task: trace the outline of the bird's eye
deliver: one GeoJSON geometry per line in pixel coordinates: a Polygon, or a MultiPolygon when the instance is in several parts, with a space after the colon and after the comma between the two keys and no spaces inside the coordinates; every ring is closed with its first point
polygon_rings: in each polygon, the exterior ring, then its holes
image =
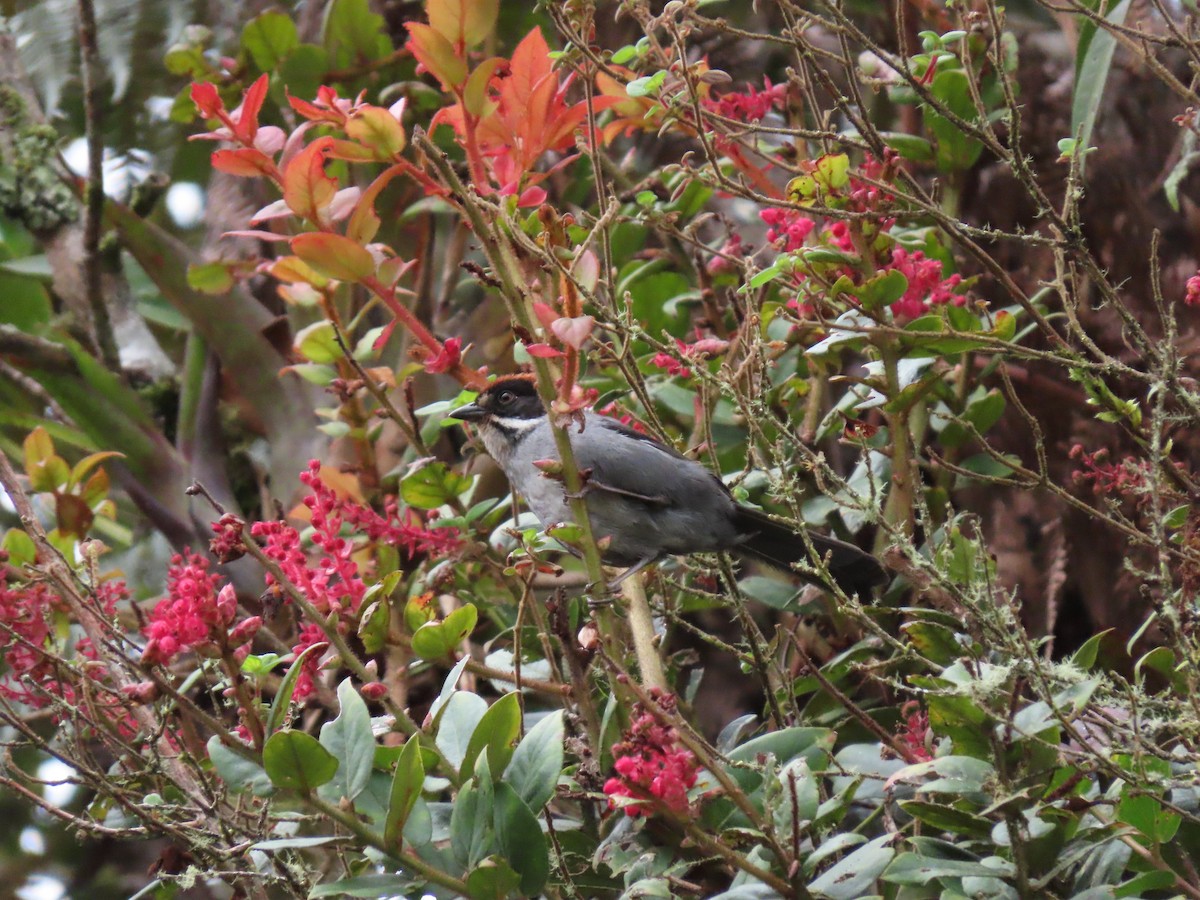
{"type": "Polygon", "coordinates": [[[513,392],[507,390],[500,393],[497,399],[500,405],[507,405],[511,403],[515,400],[515,396],[513,392]]]}

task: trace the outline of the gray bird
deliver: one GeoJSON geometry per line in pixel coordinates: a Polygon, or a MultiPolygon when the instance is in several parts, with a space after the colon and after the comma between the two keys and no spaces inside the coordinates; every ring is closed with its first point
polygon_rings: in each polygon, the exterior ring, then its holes
{"type": "MultiPolygon", "coordinates": [[[[666,556],[729,550],[792,572],[791,563],[811,560],[802,537],[761,512],[738,504],[725,484],[702,465],[667,446],[612,419],[584,411],[582,426],[570,425],[568,431],[576,462],[585,478],[583,492],[594,537],[609,539],[602,560],[609,565],[629,568],[617,581],[666,556]]],[[[548,476],[534,463],[559,459],[549,418],[530,378],[511,376],[496,380],[471,403],[450,412],[451,417],[474,424],[485,447],[544,527],[573,519],[563,481],[548,476]]],[[[886,571],[875,558],[849,543],[812,533],[808,535],[817,554],[826,560],[831,577],[848,594],[869,595],[872,588],[886,581],[886,571]]],[[[795,573],[809,581],[827,587],[819,579],[795,573]]]]}

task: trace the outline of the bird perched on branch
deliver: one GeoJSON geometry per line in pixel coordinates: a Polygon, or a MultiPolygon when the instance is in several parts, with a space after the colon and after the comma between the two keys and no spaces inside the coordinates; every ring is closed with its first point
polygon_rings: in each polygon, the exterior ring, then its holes
{"type": "MultiPolygon", "coordinates": [[[[607,539],[601,557],[608,566],[629,567],[615,583],[665,556],[724,551],[751,557],[790,572],[793,562],[812,561],[803,537],[760,511],[738,504],[724,483],[704,466],[669,447],[614,420],[584,411],[581,425],[568,427],[569,440],[583,483],[583,493],[593,534],[598,540],[607,539]]],[[[494,382],[471,403],[450,412],[451,417],[474,424],[485,447],[544,527],[573,519],[564,483],[550,471],[559,459],[549,416],[530,378],[510,375],[494,382]]],[[[807,535],[818,557],[824,560],[833,581],[846,593],[868,596],[872,588],[886,581],[886,571],[875,558],[851,544],[811,532],[807,535]]],[[[816,577],[795,573],[806,580],[827,587],[816,577]]]]}

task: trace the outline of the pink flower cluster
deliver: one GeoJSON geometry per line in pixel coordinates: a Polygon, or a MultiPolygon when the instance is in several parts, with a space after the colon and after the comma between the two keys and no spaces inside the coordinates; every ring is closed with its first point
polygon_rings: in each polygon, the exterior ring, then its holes
{"type": "MultiPolygon", "coordinates": [[[[682,815],[689,811],[687,791],[696,784],[699,765],[692,753],[681,746],[674,728],[663,724],[651,713],[643,709],[635,718],[623,741],[613,746],[615,776],[607,780],[603,789],[610,798],[610,810],[617,807],[613,798],[622,797],[640,801],[622,806],[628,816],[651,814],[660,808],[682,815]]],[[[655,694],[655,700],[665,713],[674,709],[674,697],[669,694],[655,694]]]]}
{"type": "Polygon", "coordinates": [[[929,745],[930,741],[930,726],[928,713],[920,708],[918,701],[909,701],[902,706],[901,715],[904,719],[898,731],[898,737],[910,754],[910,761],[927,761],[932,759],[933,755],[929,745]]]}
{"type": "Polygon", "coordinates": [[[2,568],[0,568],[0,622],[2,626],[0,645],[7,670],[0,682],[0,694],[9,699],[35,707],[45,705],[46,699],[25,685],[42,685],[55,680],[55,669],[49,649],[52,632],[49,619],[56,612],[61,611],[61,600],[43,583],[38,582],[10,587],[2,568]]]}
{"type": "MultiPolygon", "coordinates": [[[[318,509],[323,516],[344,522],[367,537],[371,542],[385,544],[402,549],[410,559],[423,555],[436,558],[456,552],[461,547],[462,541],[458,529],[451,527],[439,527],[431,523],[436,520],[436,513],[430,513],[425,521],[417,510],[407,509],[402,513],[394,496],[385,501],[382,515],[369,507],[338,496],[319,479],[320,463],[315,460],[309,462],[309,471],[301,475],[301,481],[310,487],[314,493],[302,501],[314,512],[313,525],[316,529],[318,509]]],[[[331,526],[327,523],[324,530],[328,532],[331,526]]]]}
{"type": "Polygon", "coordinates": [[[251,617],[233,628],[237,613],[237,600],[233,585],[227,584],[218,590],[220,576],[209,571],[209,561],[198,554],[190,553],[174,556],[168,569],[167,596],[156,605],[143,631],[148,640],[142,656],[143,663],[169,665],[179,654],[198,649],[216,654],[225,649],[236,648],[235,655],[244,658],[250,651],[250,643],[261,624],[261,618],[251,617]]]}
{"type": "MultiPolygon", "coordinates": [[[[717,356],[725,352],[729,346],[729,342],[721,339],[700,337],[697,331],[697,340],[689,344],[675,337],[680,357],[690,360],[703,359],[710,356],[717,356]]],[[[664,369],[672,376],[690,377],[691,369],[675,356],[666,352],[659,352],[651,360],[651,364],[658,368],[664,369]]]]}
{"type": "MultiPolygon", "coordinates": [[[[456,551],[462,541],[456,529],[431,527],[415,511],[407,510],[402,516],[395,498],[388,500],[383,516],[363,504],[338,495],[320,476],[321,463],[312,459],[300,479],[311,491],[302,501],[311,512],[312,542],[324,553],[316,564],[311,563],[303,548],[299,532],[287,523],[276,521],[254,523],[250,533],[262,543],[264,553],[278,563],[285,576],[324,615],[357,612],[366,590],[354,554],[358,548],[352,540],[342,535],[343,526],[366,537],[370,542],[389,544],[402,550],[411,558],[421,555],[439,556],[456,551]]],[[[311,694],[319,662],[315,657],[309,657],[297,683],[294,698],[300,701],[311,694]]],[[[305,623],[293,651],[297,656],[310,646],[327,640],[324,632],[314,623],[305,623]]],[[[268,586],[275,586],[275,578],[267,575],[268,586]]]]}
{"type": "Polygon", "coordinates": [[[772,85],[769,79],[764,78],[764,89],[758,92],[753,85],[748,86],[745,92],[728,92],[716,98],[706,98],[703,103],[705,108],[724,117],[745,122],[752,122],[761,120],[773,109],[781,106],[786,99],[787,91],[787,84],[772,85]]]}
{"type": "Polygon", "coordinates": [[[1069,458],[1079,461],[1080,469],[1074,473],[1073,478],[1077,484],[1089,484],[1097,495],[1117,495],[1129,497],[1139,493],[1145,487],[1146,469],[1147,462],[1128,458],[1118,462],[1109,462],[1109,451],[1104,448],[1088,454],[1080,444],[1076,444],[1070,449],[1069,458]]]}
{"type": "MultiPolygon", "coordinates": [[[[74,705],[79,696],[75,685],[60,680],[57,661],[64,651],[57,646],[55,620],[67,614],[66,603],[43,582],[9,585],[7,574],[0,565],[0,652],[3,656],[5,670],[0,680],[0,697],[34,708],[44,708],[54,696],[74,705]]],[[[116,604],[128,596],[124,581],[116,579],[99,584],[93,595],[99,611],[105,617],[115,616],[116,604]]],[[[82,638],[75,645],[75,655],[80,660],[95,660],[97,656],[89,638],[82,638]]],[[[111,717],[126,734],[133,734],[126,726],[125,715],[118,714],[111,717]]],[[[95,691],[93,702],[107,703],[112,700],[111,694],[95,691]]],[[[89,671],[94,678],[104,670],[91,667],[89,671]]]]}
{"type": "Polygon", "coordinates": [[[790,252],[801,248],[816,226],[814,220],[795,209],[770,208],[759,211],[760,218],[768,226],[767,240],[782,252],[790,252]]]}
{"type": "Polygon", "coordinates": [[[1192,307],[1200,307],[1200,272],[1187,280],[1186,285],[1186,292],[1184,300],[1185,305],[1192,307]]]}
{"type": "Polygon", "coordinates": [[[890,306],[897,321],[915,319],[929,311],[932,307],[949,303],[959,306],[965,305],[966,298],[953,292],[963,279],[957,273],[943,279],[943,266],[939,260],[927,258],[921,250],[911,254],[902,248],[897,247],[892,250],[892,262],[885,269],[900,271],[908,279],[908,286],[903,296],[890,306]]]}

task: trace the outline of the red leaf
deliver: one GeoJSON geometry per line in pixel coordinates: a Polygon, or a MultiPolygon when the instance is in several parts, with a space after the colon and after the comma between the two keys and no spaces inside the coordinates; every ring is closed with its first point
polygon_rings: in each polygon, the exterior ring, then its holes
{"type": "Polygon", "coordinates": [[[218,150],[213,153],[211,159],[213,167],[228,174],[244,177],[258,177],[264,175],[271,175],[274,171],[274,164],[264,153],[252,148],[239,148],[218,150]]]}
{"type": "Polygon", "coordinates": [[[339,125],[344,121],[345,115],[336,109],[326,109],[309,102],[288,94],[287,99],[294,111],[310,121],[321,121],[339,125]]]}
{"type": "Polygon", "coordinates": [[[326,277],[347,281],[356,282],[374,275],[376,267],[375,259],[367,249],[348,238],[337,234],[325,232],[309,232],[291,238],[291,249],[300,258],[326,277]]]}
{"type": "Polygon", "coordinates": [[[289,162],[284,173],[283,186],[284,199],[295,214],[320,226],[325,211],[332,201],[337,190],[337,181],[326,174],[324,169],[333,142],[333,138],[323,137],[312,142],[289,162]]]}
{"type": "Polygon", "coordinates": [[[543,343],[530,344],[525,346],[525,350],[530,356],[540,358],[558,358],[564,356],[563,352],[548,345],[543,343]]]}
{"type": "Polygon", "coordinates": [[[386,325],[381,333],[372,346],[372,350],[379,351],[384,347],[398,323],[395,319],[387,325],[386,325]]]}
{"type": "Polygon", "coordinates": [[[548,196],[546,190],[539,186],[530,186],[524,190],[518,199],[517,204],[518,208],[527,208],[539,206],[545,202],[548,196]]]}
{"type": "Polygon", "coordinates": [[[213,118],[224,118],[225,108],[215,85],[208,82],[195,83],[191,84],[191,98],[201,116],[206,119],[213,118]]]}
{"type": "Polygon", "coordinates": [[[258,117],[269,87],[269,77],[264,73],[246,90],[244,98],[239,110],[235,111],[232,117],[235,121],[234,134],[241,143],[251,144],[258,129],[258,117]]]}
{"type": "Polygon", "coordinates": [[[532,304],[535,315],[544,328],[549,329],[552,325],[560,316],[558,312],[550,305],[541,301],[536,301],[532,304]]]}
{"type": "Polygon", "coordinates": [[[424,368],[427,373],[434,374],[441,374],[454,370],[461,362],[461,355],[462,341],[458,338],[449,338],[443,344],[440,351],[436,355],[432,355],[424,361],[424,368]]]}

